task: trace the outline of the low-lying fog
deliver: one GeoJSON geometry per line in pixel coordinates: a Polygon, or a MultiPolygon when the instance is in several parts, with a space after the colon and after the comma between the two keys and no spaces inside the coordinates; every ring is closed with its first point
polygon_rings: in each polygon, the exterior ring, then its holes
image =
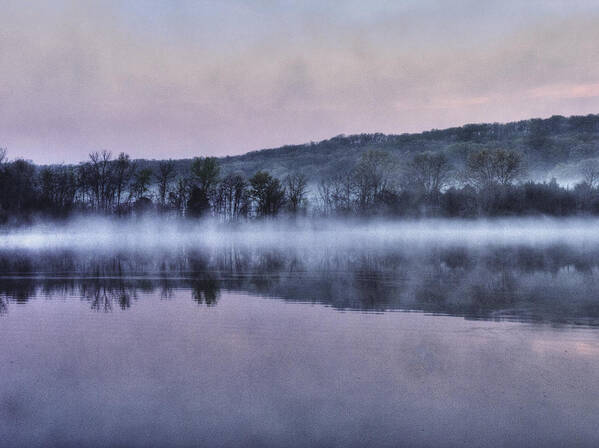
{"type": "Polygon", "coordinates": [[[599,219],[541,219],[382,221],[270,221],[231,226],[210,222],[159,219],[129,220],[86,219],[60,224],[39,224],[16,230],[5,230],[0,235],[0,314],[7,311],[11,303],[26,303],[31,297],[78,296],[88,298],[93,309],[112,309],[112,302],[125,309],[133,303],[138,291],[160,291],[161,296],[168,297],[170,289],[189,289],[194,301],[211,305],[217,304],[220,290],[238,291],[296,301],[314,301],[342,309],[375,310],[407,309],[479,317],[515,316],[520,319],[599,325],[599,219]]]}
{"type": "Polygon", "coordinates": [[[402,221],[376,220],[361,221],[349,219],[345,220],[254,221],[233,226],[210,221],[198,221],[158,218],[127,219],[81,218],[61,223],[41,223],[15,229],[0,229],[0,249],[79,249],[83,250],[168,249],[187,247],[217,247],[235,244],[263,247],[300,247],[311,248],[334,247],[386,247],[390,244],[397,245],[457,245],[478,246],[512,244],[537,245],[566,244],[578,245],[599,244],[599,218],[524,218],[481,220],[449,220],[437,219],[402,221]]]}

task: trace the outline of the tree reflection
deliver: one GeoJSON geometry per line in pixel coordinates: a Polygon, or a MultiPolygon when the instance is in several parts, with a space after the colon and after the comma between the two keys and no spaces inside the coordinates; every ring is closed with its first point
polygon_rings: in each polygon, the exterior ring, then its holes
{"type": "MultiPolygon", "coordinates": [[[[113,310],[113,304],[117,304],[121,310],[125,310],[131,307],[131,299],[136,297],[140,285],[133,286],[128,284],[122,279],[93,279],[80,282],[79,295],[89,301],[92,309],[98,311],[108,312],[113,310]]],[[[149,291],[153,291],[152,286],[149,291]]],[[[148,290],[147,285],[144,289],[148,290]]]]}
{"type": "Polygon", "coordinates": [[[279,298],[290,301],[321,303],[338,309],[367,311],[414,310],[471,317],[494,318],[498,316],[556,322],[572,322],[599,323],[599,280],[599,247],[574,248],[562,245],[539,248],[527,246],[475,247],[435,246],[420,248],[405,246],[382,248],[357,247],[340,250],[320,248],[290,250],[262,249],[252,246],[232,246],[219,249],[207,248],[149,253],[131,252],[88,254],[71,251],[57,252],[16,253],[0,250],[0,311],[6,314],[12,304],[23,304],[36,297],[79,297],[88,302],[93,310],[107,312],[130,309],[141,295],[154,294],[165,300],[176,297],[179,290],[188,290],[194,303],[210,307],[216,306],[221,298],[221,289],[279,298]]]}
{"type": "Polygon", "coordinates": [[[191,287],[192,299],[199,304],[204,304],[209,307],[214,306],[217,304],[220,294],[219,282],[211,275],[206,275],[201,278],[192,280],[191,287]]]}

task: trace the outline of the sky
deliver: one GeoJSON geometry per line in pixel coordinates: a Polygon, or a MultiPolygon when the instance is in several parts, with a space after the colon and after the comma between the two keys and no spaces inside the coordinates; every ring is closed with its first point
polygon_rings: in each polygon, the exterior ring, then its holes
{"type": "Polygon", "coordinates": [[[6,147],[10,158],[22,157],[40,163],[78,162],[86,159],[89,152],[99,150],[128,153],[135,158],[178,158],[213,155],[235,155],[258,149],[325,139],[336,135],[367,132],[404,133],[481,122],[503,122],[534,117],[599,113],[599,2],[595,0],[368,0],[303,1],[245,0],[136,0],[0,0],[0,147],[6,147]]]}

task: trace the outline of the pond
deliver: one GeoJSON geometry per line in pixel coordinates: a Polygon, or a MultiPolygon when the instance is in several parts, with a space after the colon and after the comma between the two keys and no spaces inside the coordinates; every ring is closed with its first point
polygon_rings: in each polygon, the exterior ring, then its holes
{"type": "Polygon", "coordinates": [[[0,252],[0,367],[0,446],[568,446],[598,446],[599,437],[599,245],[551,243],[420,244],[405,242],[392,244],[306,245],[223,244],[203,246],[95,248],[5,246],[0,252]]]}

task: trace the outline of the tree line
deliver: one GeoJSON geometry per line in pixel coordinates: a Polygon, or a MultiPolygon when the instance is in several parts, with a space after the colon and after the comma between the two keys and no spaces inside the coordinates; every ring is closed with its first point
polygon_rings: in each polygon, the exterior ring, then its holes
{"type": "Polygon", "coordinates": [[[67,216],[75,212],[84,212],[122,216],[152,212],[194,217],[212,216],[228,221],[252,217],[274,216],[282,212],[295,213],[305,212],[307,205],[307,178],[302,173],[292,174],[281,180],[264,171],[258,171],[249,179],[238,173],[222,174],[217,159],[210,157],[200,157],[193,159],[186,174],[178,176],[173,160],[161,161],[155,170],[140,166],[124,152],[115,157],[108,151],[90,153],[88,162],[77,165],[60,165],[39,167],[23,159],[7,160],[6,149],[0,149],[0,218],[5,222],[13,218],[26,218],[36,214],[58,217],[67,216]]]}
{"type": "Polygon", "coordinates": [[[344,216],[467,217],[542,214],[560,216],[579,214],[599,214],[599,166],[590,163],[583,168],[583,181],[570,188],[558,185],[555,180],[543,183],[523,180],[526,170],[520,154],[514,151],[501,149],[483,149],[469,155],[464,166],[456,169],[442,152],[420,152],[401,162],[384,150],[366,150],[355,165],[315,184],[309,185],[307,173],[295,172],[280,179],[261,169],[248,179],[242,173],[223,173],[216,157],[199,157],[192,160],[185,174],[177,174],[173,160],[161,161],[154,170],[139,165],[123,152],[114,158],[108,151],[90,153],[88,161],[77,165],[59,165],[39,167],[26,160],[7,160],[5,149],[0,149],[0,218],[2,222],[29,218],[36,215],[62,217],[77,212],[125,216],[150,212],[190,217],[214,217],[226,222],[283,215],[344,216]]]}

